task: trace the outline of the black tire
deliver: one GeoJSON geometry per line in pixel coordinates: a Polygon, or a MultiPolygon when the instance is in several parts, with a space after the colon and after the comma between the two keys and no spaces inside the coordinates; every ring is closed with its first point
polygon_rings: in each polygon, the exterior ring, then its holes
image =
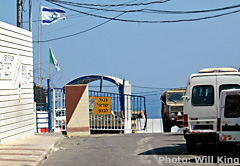
{"type": "Polygon", "coordinates": [[[186,139],[186,145],[188,153],[192,153],[191,154],[195,152],[196,150],[196,140],[194,139],[188,139],[190,138],[186,139]]]}
{"type": "Polygon", "coordinates": [[[165,115],[164,117],[163,121],[164,120],[163,125],[164,129],[164,132],[171,132],[171,125],[169,120],[165,115]]]}

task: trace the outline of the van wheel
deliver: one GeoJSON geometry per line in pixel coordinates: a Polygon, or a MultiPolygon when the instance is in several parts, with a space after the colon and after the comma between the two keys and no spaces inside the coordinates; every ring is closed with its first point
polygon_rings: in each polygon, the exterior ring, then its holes
{"type": "Polygon", "coordinates": [[[165,115],[163,124],[164,130],[164,132],[171,132],[171,126],[170,122],[166,116],[165,115]]]}
{"type": "Polygon", "coordinates": [[[194,139],[188,139],[190,138],[186,139],[186,145],[188,153],[194,153],[196,149],[196,140],[194,139]]]}

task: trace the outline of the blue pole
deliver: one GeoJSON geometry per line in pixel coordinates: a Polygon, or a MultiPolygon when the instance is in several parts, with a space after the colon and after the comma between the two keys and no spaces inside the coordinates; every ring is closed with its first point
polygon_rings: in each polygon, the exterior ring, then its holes
{"type": "Polygon", "coordinates": [[[51,96],[52,98],[51,93],[51,85],[50,87],[51,83],[51,80],[49,79],[47,80],[48,90],[48,120],[49,132],[52,132],[52,101],[51,96]]]}
{"type": "Polygon", "coordinates": [[[122,112],[123,110],[123,114],[125,114],[125,106],[124,102],[125,104],[124,95],[124,86],[123,85],[119,85],[119,89],[120,99],[120,108],[122,112]]]}

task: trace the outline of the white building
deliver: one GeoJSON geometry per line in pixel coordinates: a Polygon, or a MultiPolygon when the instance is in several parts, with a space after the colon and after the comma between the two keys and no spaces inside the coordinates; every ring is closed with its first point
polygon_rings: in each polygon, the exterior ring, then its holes
{"type": "Polygon", "coordinates": [[[0,21],[0,144],[3,144],[13,140],[19,139],[33,135],[34,135],[34,111],[33,78],[33,56],[32,37],[32,33],[26,30],[4,23],[0,21]]]}

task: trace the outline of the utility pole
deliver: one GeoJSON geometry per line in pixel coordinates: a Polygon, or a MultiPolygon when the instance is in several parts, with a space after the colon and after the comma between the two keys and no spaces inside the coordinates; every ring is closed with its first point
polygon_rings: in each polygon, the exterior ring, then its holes
{"type": "Polygon", "coordinates": [[[17,27],[21,27],[21,0],[17,0],[17,27]]]}
{"type": "Polygon", "coordinates": [[[29,31],[32,31],[32,0],[29,0],[29,31]]]}

